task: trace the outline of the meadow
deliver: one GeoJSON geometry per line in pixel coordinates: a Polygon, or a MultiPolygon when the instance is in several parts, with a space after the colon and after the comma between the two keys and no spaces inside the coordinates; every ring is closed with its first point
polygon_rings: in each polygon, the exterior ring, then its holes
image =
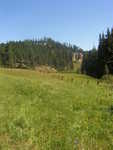
{"type": "Polygon", "coordinates": [[[25,70],[7,69],[0,69],[0,150],[112,150],[113,148],[113,79],[111,76],[110,81],[105,79],[99,81],[99,80],[83,75],[78,75],[74,73],[40,73],[36,71],[25,70]]]}

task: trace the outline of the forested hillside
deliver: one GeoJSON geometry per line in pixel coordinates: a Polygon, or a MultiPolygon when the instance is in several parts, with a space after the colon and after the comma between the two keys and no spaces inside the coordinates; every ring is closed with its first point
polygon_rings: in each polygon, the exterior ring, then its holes
{"type": "Polygon", "coordinates": [[[101,78],[104,74],[113,74],[113,27],[110,31],[108,28],[106,33],[104,33],[100,34],[98,48],[93,48],[92,50],[84,51],[80,48],[74,45],[69,44],[65,43],[62,44],[62,43],[55,41],[50,38],[45,38],[38,40],[32,40],[16,41],[12,41],[5,43],[1,43],[0,46],[0,67],[13,68],[14,68],[35,69],[40,66],[48,66],[55,69],[59,71],[68,71],[72,70],[75,71],[76,69],[76,72],[86,74],[97,78],[101,78]]]}
{"type": "Polygon", "coordinates": [[[6,44],[2,43],[0,45],[0,65],[3,67],[22,68],[34,68],[40,65],[47,65],[59,70],[68,70],[73,69],[73,61],[72,63],[73,52],[78,52],[82,50],[77,47],[78,46],[73,46],[69,44],[62,44],[53,40],[49,38],[43,38],[45,39],[37,40],[33,40],[17,41],[13,41],[5,43],[6,44]]]}

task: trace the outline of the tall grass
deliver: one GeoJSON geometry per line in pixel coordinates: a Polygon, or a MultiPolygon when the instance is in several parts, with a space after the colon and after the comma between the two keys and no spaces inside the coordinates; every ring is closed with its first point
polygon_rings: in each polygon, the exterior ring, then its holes
{"type": "Polygon", "coordinates": [[[78,75],[69,73],[48,73],[40,73],[33,71],[23,70],[19,70],[1,69],[0,72],[0,149],[7,150],[73,150],[77,150],[86,149],[93,150],[103,149],[101,150],[113,149],[113,116],[109,108],[113,105],[113,92],[111,87],[107,82],[102,81],[97,85],[97,80],[86,76],[78,75]]]}

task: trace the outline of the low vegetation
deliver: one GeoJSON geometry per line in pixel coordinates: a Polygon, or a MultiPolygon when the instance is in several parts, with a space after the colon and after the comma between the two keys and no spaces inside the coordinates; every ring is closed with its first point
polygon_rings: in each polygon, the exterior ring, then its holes
{"type": "Polygon", "coordinates": [[[111,83],[113,83],[113,78],[111,77],[108,79],[112,82],[108,82],[105,77],[101,80],[97,80],[87,76],[83,75],[78,75],[71,73],[50,73],[33,71],[27,70],[5,69],[0,69],[0,149],[3,150],[69,150],[79,150],[83,149],[85,150],[89,149],[94,150],[101,149],[105,150],[109,149],[113,150],[113,111],[112,107],[113,103],[113,88],[111,83]]]}

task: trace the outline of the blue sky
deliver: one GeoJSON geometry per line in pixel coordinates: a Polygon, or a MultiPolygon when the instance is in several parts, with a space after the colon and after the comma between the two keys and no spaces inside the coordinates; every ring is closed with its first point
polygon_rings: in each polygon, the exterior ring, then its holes
{"type": "Polygon", "coordinates": [[[40,38],[46,36],[46,37],[50,37],[58,41],[65,42],[69,42],[78,46],[79,46],[84,49],[89,49],[98,44],[98,37],[99,33],[105,31],[107,27],[112,27],[113,25],[113,0],[0,0],[0,42],[5,42],[11,40],[20,40],[27,39],[40,38]]]}

